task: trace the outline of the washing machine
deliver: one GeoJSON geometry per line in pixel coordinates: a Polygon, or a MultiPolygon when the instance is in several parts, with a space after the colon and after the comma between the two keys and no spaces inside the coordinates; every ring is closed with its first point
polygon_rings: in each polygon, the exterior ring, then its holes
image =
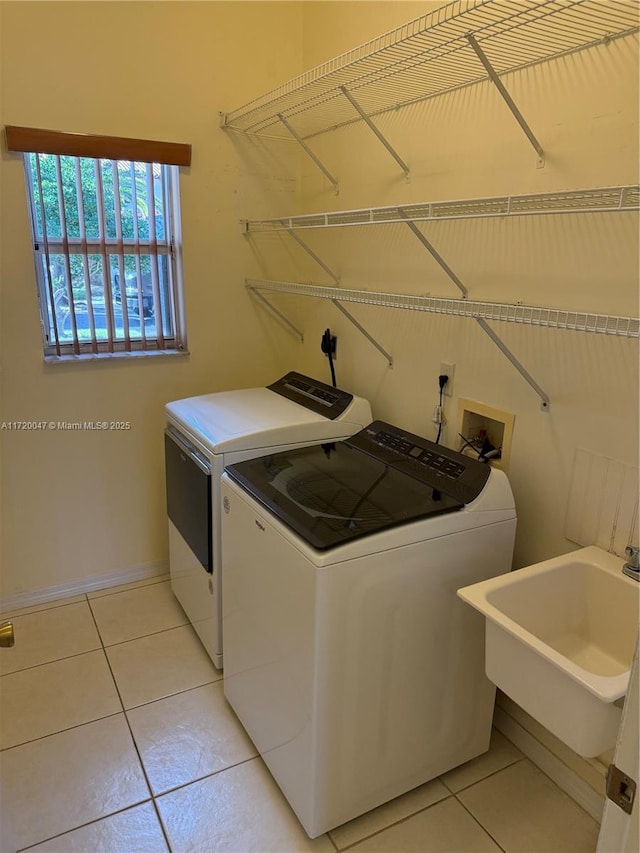
{"type": "Polygon", "coordinates": [[[370,404],[366,400],[296,372],[290,372],[269,386],[215,393],[173,401],[166,405],[165,462],[171,587],[215,665],[221,669],[223,662],[221,610],[222,592],[220,531],[220,478],[227,464],[278,450],[349,437],[372,420],[370,404]]]}
{"type": "Polygon", "coordinates": [[[221,483],[224,590],[225,695],[310,837],[318,836],[488,750],[496,690],[484,674],[484,627],[482,617],[457,598],[456,589],[478,580],[510,571],[516,525],[513,496],[505,473],[379,420],[349,439],[265,456],[227,467],[221,483]]]}

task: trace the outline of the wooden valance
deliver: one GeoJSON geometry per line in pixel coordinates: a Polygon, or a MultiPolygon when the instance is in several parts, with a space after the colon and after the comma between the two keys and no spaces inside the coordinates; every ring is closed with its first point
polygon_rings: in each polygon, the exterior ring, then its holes
{"type": "Polygon", "coordinates": [[[63,132],[16,126],[5,126],[6,142],[8,151],[39,153],[143,162],[182,166],[189,166],[191,162],[191,145],[121,137],[63,132]]]}

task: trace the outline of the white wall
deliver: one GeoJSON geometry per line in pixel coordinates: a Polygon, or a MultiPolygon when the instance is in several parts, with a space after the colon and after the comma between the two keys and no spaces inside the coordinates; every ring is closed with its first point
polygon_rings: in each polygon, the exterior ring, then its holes
{"type": "MultiPolygon", "coordinates": [[[[231,109],[293,75],[431,8],[429,2],[341,2],[268,3],[2,3],[2,122],[192,142],[194,164],[181,175],[190,358],[46,367],[42,361],[20,157],[2,153],[4,419],[125,419],[134,425],[126,436],[3,434],[4,556],[3,594],[10,595],[166,559],[161,441],[163,403],[169,399],[215,389],[263,383],[292,365],[327,379],[328,369],[319,347],[320,334],[328,324],[338,336],[338,382],[370,398],[376,415],[430,436],[440,361],[456,362],[454,398],[447,398],[445,444],[456,445],[457,397],[470,397],[516,414],[510,475],[519,511],[516,566],[573,548],[562,533],[574,450],[580,446],[638,464],[638,361],[635,341],[497,324],[499,334],[551,397],[550,412],[541,412],[538,397],[473,322],[353,305],[353,313],[394,357],[393,369],[332,306],[283,296],[280,302],[306,333],[303,346],[246,296],[242,283],[247,274],[326,281],[322,273],[286,238],[241,238],[238,218],[406,202],[541,191],[637,181],[637,51],[632,39],[622,40],[505,77],[505,82],[548,153],[545,169],[535,169],[536,154],[488,82],[381,117],[378,122],[413,170],[410,183],[363,124],[314,139],[314,147],[341,180],[337,198],[314,166],[291,145],[255,141],[219,130],[217,111],[231,109]],[[121,90],[135,93],[144,86],[145,97],[122,97],[121,90]],[[69,96],[43,97],[43,80],[48,90],[69,96]],[[75,50],[50,49],[70,42],[75,50]]],[[[623,214],[440,223],[424,226],[425,232],[468,287],[470,298],[528,302],[637,316],[637,215],[623,214]]],[[[309,241],[340,274],[344,286],[456,297],[457,291],[408,229],[398,225],[309,235],[309,241]]]]}
{"type": "MultiPolygon", "coordinates": [[[[381,356],[330,304],[281,296],[282,307],[303,312],[305,337],[299,369],[325,376],[327,368],[318,343],[327,325],[338,338],[337,382],[370,398],[375,416],[433,437],[432,411],[436,401],[440,362],[455,362],[454,396],[446,398],[444,444],[457,448],[457,398],[472,398],[515,414],[510,476],[519,515],[514,564],[517,568],[576,548],[563,536],[574,452],[581,447],[638,466],[638,341],[493,323],[494,329],[552,399],[549,412],[541,411],[539,398],[473,321],[354,305],[345,306],[395,358],[392,370],[381,356]]],[[[409,184],[385,150],[362,124],[314,138],[313,149],[341,183],[339,197],[310,162],[304,158],[300,212],[308,212],[638,183],[638,41],[627,38],[505,77],[504,82],[547,152],[545,168],[536,169],[536,155],[491,84],[482,84],[380,117],[377,123],[412,170],[409,184]]],[[[638,215],[627,213],[423,224],[423,231],[466,285],[471,299],[527,303],[638,317],[638,215]]],[[[305,233],[309,243],[338,274],[344,287],[451,297],[460,295],[409,230],[399,225],[305,233]]],[[[309,3],[304,5],[305,65],[314,65],[426,11],[429,3],[309,3]]],[[[605,766],[579,758],[506,699],[502,707],[546,750],[602,796],[605,766]]],[[[301,253],[290,259],[285,272],[300,280],[333,283],[301,253]]],[[[283,275],[282,258],[271,257],[268,245],[263,253],[273,278],[283,275]]]]}
{"type": "Polygon", "coordinates": [[[23,3],[1,2],[0,123],[181,142],[193,145],[192,166],[180,171],[189,357],[47,365],[43,361],[21,156],[3,150],[0,171],[2,186],[2,335],[3,421],[45,421],[125,420],[133,424],[129,433],[55,432],[2,432],[2,494],[4,502],[2,596],[11,597],[131,570],[161,567],[167,558],[162,437],[165,401],[219,389],[266,384],[291,367],[296,348],[253,303],[244,290],[244,276],[256,271],[237,222],[250,214],[273,215],[279,195],[294,205],[295,156],[287,148],[256,157],[262,146],[221,131],[217,112],[232,109],[301,70],[301,11],[298,3],[199,2],[23,3]]]}
{"type": "MultiPolygon", "coordinates": [[[[435,434],[430,418],[437,399],[437,380],[441,361],[456,363],[453,398],[446,398],[444,444],[457,447],[457,398],[472,398],[515,414],[510,474],[519,516],[515,561],[517,567],[575,548],[563,535],[574,452],[578,446],[638,465],[638,341],[496,323],[492,326],[552,400],[549,412],[543,412],[537,395],[474,321],[357,305],[346,306],[394,358],[394,369],[330,304],[307,300],[305,338],[300,367],[325,376],[326,364],[318,343],[326,325],[338,336],[338,382],[370,398],[375,415],[427,436],[435,434]]],[[[547,152],[545,168],[536,168],[537,155],[489,81],[379,117],[376,122],[411,169],[410,182],[364,123],[313,138],[314,151],[340,181],[339,197],[309,159],[303,161],[301,210],[305,212],[626,184],[638,182],[638,58],[636,38],[626,38],[504,77],[504,82],[547,152]]],[[[638,317],[638,215],[634,213],[423,223],[422,230],[468,288],[470,299],[521,302],[638,317]]],[[[400,225],[304,232],[311,247],[340,275],[343,287],[451,297],[461,295],[407,227],[400,225]]],[[[380,31],[397,25],[397,3],[308,3],[304,5],[305,61],[325,59],[333,43],[337,53],[368,38],[373,25],[380,31]]],[[[298,280],[330,284],[329,278],[300,252],[296,259],[298,280]]],[[[272,278],[281,277],[281,267],[265,253],[272,278]]],[[[416,18],[428,4],[414,3],[416,18]]],[[[281,297],[299,305],[303,298],[281,297]]]]}
{"type": "MultiPolygon", "coordinates": [[[[491,85],[484,84],[379,118],[379,123],[413,171],[410,184],[363,125],[315,139],[314,147],[340,179],[339,197],[294,146],[251,140],[219,130],[217,111],[233,109],[296,74],[429,10],[429,2],[307,2],[0,3],[0,123],[191,142],[194,162],[181,176],[189,358],[47,367],[42,360],[21,159],[3,150],[0,172],[2,420],[131,420],[133,428],[127,435],[2,433],[2,596],[13,596],[164,561],[167,555],[162,453],[162,406],[169,399],[226,388],[263,384],[291,366],[328,379],[318,340],[327,325],[338,335],[338,381],[371,400],[375,415],[430,436],[440,361],[456,362],[454,398],[447,398],[444,443],[455,447],[457,397],[470,397],[516,414],[510,477],[520,515],[515,562],[519,566],[574,548],[562,535],[573,455],[577,446],[604,453],[631,464],[638,464],[638,358],[636,342],[573,333],[495,324],[496,330],[551,397],[550,412],[541,412],[537,396],[473,322],[353,305],[352,312],[394,357],[394,369],[331,306],[287,297],[277,300],[306,332],[302,346],[244,293],[243,277],[254,275],[328,281],[288,239],[271,237],[242,238],[236,220],[312,211],[638,182],[638,62],[636,45],[628,39],[505,77],[505,82],[548,153],[545,169],[535,169],[536,156],[491,85]]],[[[435,223],[423,229],[469,288],[469,298],[527,302],[638,316],[638,224],[636,214],[435,223]]],[[[340,273],[344,286],[456,297],[457,292],[406,227],[310,234],[309,242],[340,273]]]]}

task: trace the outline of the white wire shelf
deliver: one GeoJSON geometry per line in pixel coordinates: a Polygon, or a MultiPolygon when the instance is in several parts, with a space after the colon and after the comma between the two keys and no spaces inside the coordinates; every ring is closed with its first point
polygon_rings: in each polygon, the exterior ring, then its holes
{"type": "Polygon", "coordinates": [[[631,211],[640,210],[640,185],[575,190],[550,193],[417,203],[383,207],[310,214],[263,220],[243,220],[243,228],[246,233],[253,233],[307,229],[372,225],[407,222],[537,215],[631,211]]]}
{"type": "Polygon", "coordinates": [[[640,338],[640,318],[608,315],[557,308],[505,303],[476,301],[465,299],[455,299],[349,289],[311,284],[257,279],[246,279],[246,286],[251,291],[267,291],[292,294],[341,302],[346,302],[448,315],[542,327],[594,333],[626,338],[640,338]]]}
{"type": "Polygon", "coordinates": [[[636,32],[639,24],[639,8],[637,0],[476,0],[455,0],[450,3],[318,66],[224,116],[222,125],[227,129],[291,139],[282,119],[291,122],[300,138],[305,139],[337,127],[361,120],[344,89],[353,95],[364,112],[372,116],[487,79],[488,75],[470,42],[469,34],[486,56],[498,76],[636,32]]]}

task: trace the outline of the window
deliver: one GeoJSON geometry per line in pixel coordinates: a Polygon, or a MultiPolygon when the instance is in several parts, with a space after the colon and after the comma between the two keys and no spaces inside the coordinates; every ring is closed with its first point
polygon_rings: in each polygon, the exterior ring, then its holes
{"type": "MultiPolygon", "coordinates": [[[[124,158],[121,153],[139,156],[136,146],[115,145],[111,137],[88,137],[33,130],[31,134],[49,134],[49,143],[34,145],[30,138],[16,144],[11,132],[29,129],[7,128],[8,148],[23,151],[45,356],[52,357],[87,354],[183,351],[186,345],[182,304],[180,258],[179,165],[150,161],[150,155],[161,153],[166,143],[149,143],[150,149],[139,159],[124,158]],[[98,140],[87,155],[78,141],[98,140]]],[[[117,139],[121,143],[141,141],[117,139]]]]}

